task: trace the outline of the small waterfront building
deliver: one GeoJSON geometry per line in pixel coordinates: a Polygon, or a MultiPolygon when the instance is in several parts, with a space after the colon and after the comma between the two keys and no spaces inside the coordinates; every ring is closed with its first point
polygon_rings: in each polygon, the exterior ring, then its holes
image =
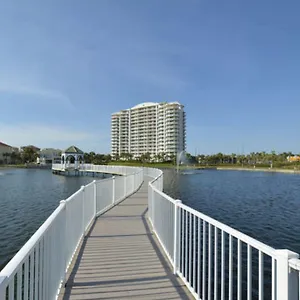
{"type": "Polygon", "coordinates": [[[0,164],[6,163],[5,164],[12,162],[11,161],[11,157],[12,153],[16,153],[18,152],[18,148],[8,145],[0,141],[0,164]]]}
{"type": "Polygon", "coordinates": [[[288,162],[300,162],[300,156],[294,155],[296,156],[288,156],[287,158],[288,162]]]}
{"type": "Polygon", "coordinates": [[[41,149],[38,153],[39,156],[37,158],[37,164],[44,165],[50,165],[53,163],[60,163],[62,150],[58,149],[48,148],[43,148],[45,149],[41,149]]]}
{"type": "Polygon", "coordinates": [[[80,165],[84,163],[84,152],[77,147],[75,146],[71,146],[65,150],[61,155],[61,164],[63,169],[79,169],[80,165]]]}

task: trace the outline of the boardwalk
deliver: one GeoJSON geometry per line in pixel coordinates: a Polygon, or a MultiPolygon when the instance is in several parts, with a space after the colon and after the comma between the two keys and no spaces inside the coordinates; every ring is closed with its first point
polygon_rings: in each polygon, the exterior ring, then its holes
{"type": "Polygon", "coordinates": [[[71,272],[68,276],[66,288],[62,290],[59,299],[127,299],[131,298],[138,299],[192,299],[184,285],[172,272],[171,268],[161,250],[155,237],[152,233],[146,218],[147,212],[147,182],[145,182],[139,191],[97,219],[87,236],[71,268],[71,272]]]}

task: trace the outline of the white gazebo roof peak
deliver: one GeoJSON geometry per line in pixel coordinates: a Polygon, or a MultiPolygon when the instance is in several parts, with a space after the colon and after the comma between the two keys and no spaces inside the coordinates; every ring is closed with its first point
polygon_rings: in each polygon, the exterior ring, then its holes
{"type": "Polygon", "coordinates": [[[77,147],[73,145],[69,147],[62,153],[69,154],[84,154],[84,152],[80,149],[77,147]]]}

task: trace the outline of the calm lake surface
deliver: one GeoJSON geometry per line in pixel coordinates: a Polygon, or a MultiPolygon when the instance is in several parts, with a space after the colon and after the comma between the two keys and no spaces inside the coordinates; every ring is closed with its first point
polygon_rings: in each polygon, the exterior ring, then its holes
{"type": "MultiPolygon", "coordinates": [[[[164,190],[173,197],[181,200],[186,204],[271,246],[279,248],[287,248],[300,254],[300,175],[262,172],[204,170],[192,172],[188,171],[177,174],[174,170],[166,170],[164,178],[164,190]]],[[[81,187],[95,179],[90,177],[68,177],[53,175],[50,170],[16,169],[0,169],[0,270],[7,262],[22,246],[54,210],[58,206],[61,199],[65,199],[81,187]]]]}

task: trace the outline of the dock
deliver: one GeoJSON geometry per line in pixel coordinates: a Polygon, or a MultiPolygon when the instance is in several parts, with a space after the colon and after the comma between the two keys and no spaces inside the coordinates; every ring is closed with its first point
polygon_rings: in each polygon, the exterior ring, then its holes
{"type": "Polygon", "coordinates": [[[172,269],[149,225],[147,218],[148,206],[147,194],[148,182],[147,178],[140,189],[131,196],[99,217],[88,232],[71,266],[67,276],[66,287],[62,289],[59,298],[63,300],[72,299],[127,299],[131,298],[138,299],[194,299],[181,280],[173,274],[172,269]]]}

